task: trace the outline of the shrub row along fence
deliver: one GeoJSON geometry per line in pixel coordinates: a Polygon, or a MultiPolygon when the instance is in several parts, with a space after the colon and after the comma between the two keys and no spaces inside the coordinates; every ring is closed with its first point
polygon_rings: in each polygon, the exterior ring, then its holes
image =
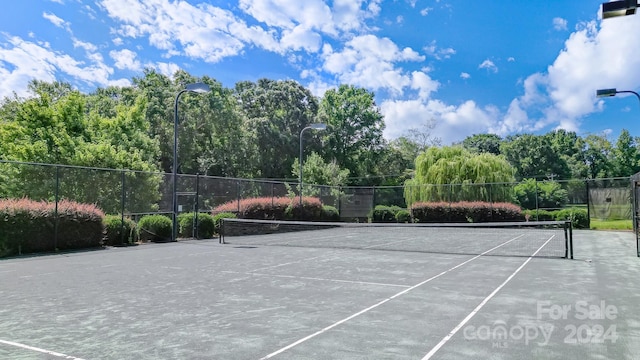
{"type": "MultiPolygon", "coordinates": [[[[538,211],[572,207],[586,208],[590,218],[604,220],[627,220],[632,218],[632,191],[630,178],[608,178],[591,180],[547,181],[528,180],[517,183],[483,184],[443,184],[439,185],[362,187],[339,187],[304,185],[303,195],[317,197],[326,205],[335,207],[343,219],[366,219],[377,205],[397,206],[405,209],[418,202],[456,203],[462,201],[480,201],[490,203],[515,203],[526,209],[532,210],[532,220],[536,220],[538,211]]],[[[0,160],[0,199],[27,199],[57,203],[66,200],[95,205],[107,214],[124,216],[136,220],[147,214],[172,214],[172,175],[167,173],[146,172],[7,161],[0,160]]],[[[180,213],[208,213],[221,204],[236,202],[239,209],[242,199],[270,197],[274,201],[283,197],[295,198],[300,195],[297,182],[268,181],[179,174],[177,184],[177,200],[180,213]]]]}

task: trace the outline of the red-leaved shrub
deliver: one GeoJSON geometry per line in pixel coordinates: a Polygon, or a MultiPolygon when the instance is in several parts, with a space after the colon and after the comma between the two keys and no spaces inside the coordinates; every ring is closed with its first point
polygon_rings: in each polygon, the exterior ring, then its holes
{"type": "Polygon", "coordinates": [[[412,215],[415,222],[430,222],[434,223],[443,222],[491,222],[514,221],[520,221],[524,220],[524,216],[519,206],[509,203],[491,203],[490,202],[462,202],[448,203],[444,202],[422,203],[414,203],[411,207],[412,215]]]}
{"type": "Polygon", "coordinates": [[[9,255],[19,253],[37,252],[95,247],[101,246],[104,230],[103,219],[105,215],[97,206],[90,204],[84,204],[63,200],[58,202],[57,211],[54,203],[25,199],[8,199],[0,200],[0,255],[9,255]]]}
{"type": "Polygon", "coordinates": [[[299,198],[279,197],[261,197],[259,198],[250,198],[231,201],[218,206],[211,211],[213,215],[224,212],[236,213],[238,218],[255,219],[286,220],[319,220],[322,216],[322,203],[318,198],[312,197],[303,197],[302,206],[300,206],[299,198]]]}

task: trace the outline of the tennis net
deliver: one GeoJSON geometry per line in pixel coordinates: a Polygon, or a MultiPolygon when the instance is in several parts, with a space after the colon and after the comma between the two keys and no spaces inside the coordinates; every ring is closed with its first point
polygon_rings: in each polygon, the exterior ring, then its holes
{"type": "Polygon", "coordinates": [[[524,256],[573,258],[571,221],[514,222],[492,223],[417,223],[413,224],[317,222],[242,219],[223,219],[221,226],[220,243],[248,246],[285,246],[400,251],[478,255],[511,256],[524,256]]]}

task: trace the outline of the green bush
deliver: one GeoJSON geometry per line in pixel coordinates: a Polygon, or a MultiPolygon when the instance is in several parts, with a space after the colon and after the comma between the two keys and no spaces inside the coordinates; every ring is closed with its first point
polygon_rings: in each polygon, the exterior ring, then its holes
{"type": "Polygon", "coordinates": [[[525,210],[524,213],[529,221],[561,221],[569,220],[572,221],[572,227],[580,229],[588,229],[590,226],[590,220],[586,209],[576,208],[570,208],[552,211],[540,210],[525,210]],[[537,215],[537,220],[536,219],[536,213],[537,215]]]}
{"type": "Polygon", "coordinates": [[[126,217],[124,218],[124,222],[121,220],[123,219],[121,215],[106,215],[103,222],[105,228],[104,245],[111,246],[120,246],[132,244],[135,240],[135,225],[134,221],[126,217]]]}
{"type": "Polygon", "coordinates": [[[198,213],[196,218],[194,212],[184,213],[178,215],[178,236],[189,238],[194,237],[207,239],[212,238],[215,232],[215,224],[213,216],[203,213],[198,213]],[[194,224],[197,219],[197,233],[194,233],[194,224]]]}
{"type": "Polygon", "coordinates": [[[590,220],[586,209],[572,208],[567,209],[563,209],[556,212],[555,220],[561,221],[566,220],[572,221],[572,227],[579,229],[588,229],[590,226],[590,220]]]}
{"type": "Polygon", "coordinates": [[[148,242],[148,241],[159,242],[170,241],[172,236],[172,221],[169,217],[162,215],[145,215],[138,221],[137,228],[137,233],[139,241],[148,242]]]}
{"type": "Polygon", "coordinates": [[[399,223],[410,223],[411,221],[411,214],[408,210],[402,209],[396,213],[396,222],[399,223]]]}
{"type": "Polygon", "coordinates": [[[378,205],[372,210],[371,210],[368,216],[371,222],[378,223],[392,223],[397,221],[396,215],[402,208],[395,206],[378,205]]]}
{"type": "Polygon", "coordinates": [[[217,235],[218,234],[220,233],[221,221],[223,219],[231,218],[232,219],[237,217],[235,213],[229,212],[223,212],[221,213],[216,214],[212,217],[214,224],[214,231],[217,235]]]}
{"type": "Polygon", "coordinates": [[[56,204],[28,199],[8,199],[0,201],[0,256],[5,256],[23,253],[42,252],[97,247],[102,246],[104,231],[103,219],[105,215],[96,205],[83,204],[65,200],[58,202],[56,211],[56,204]]]}
{"type": "Polygon", "coordinates": [[[542,209],[537,210],[524,210],[523,212],[525,215],[525,219],[529,221],[556,221],[556,214],[557,210],[550,211],[548,210],[540,210],[542,209]]]}
{"type": "Polygon", "coordinates": [[[543,181],[539,182],[534,179],[526,179],[514,187],[516,200],[519,205],[525,209],[548,208],[560,208],[568,203],[568,192],[558,183],[554,181],[543,181]]]}
{"type": "Polygon", "coordinates": [[[323,205],[321,219],[319,220],[326,221],[335,222],[340,221],[340,217],[338,209],[336,207],[327,205],[323,205]]]}

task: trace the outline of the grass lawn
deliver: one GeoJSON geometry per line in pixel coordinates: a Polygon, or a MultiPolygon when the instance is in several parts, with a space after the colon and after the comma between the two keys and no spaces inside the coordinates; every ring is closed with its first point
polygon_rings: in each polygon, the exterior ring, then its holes
{"type": "Polygon", "coordinates": [[[594,230],[633,230],[632,220],[610,220],[606,221],[594,219],[591,219],[590,224],[590,228],[594,230]]]}

